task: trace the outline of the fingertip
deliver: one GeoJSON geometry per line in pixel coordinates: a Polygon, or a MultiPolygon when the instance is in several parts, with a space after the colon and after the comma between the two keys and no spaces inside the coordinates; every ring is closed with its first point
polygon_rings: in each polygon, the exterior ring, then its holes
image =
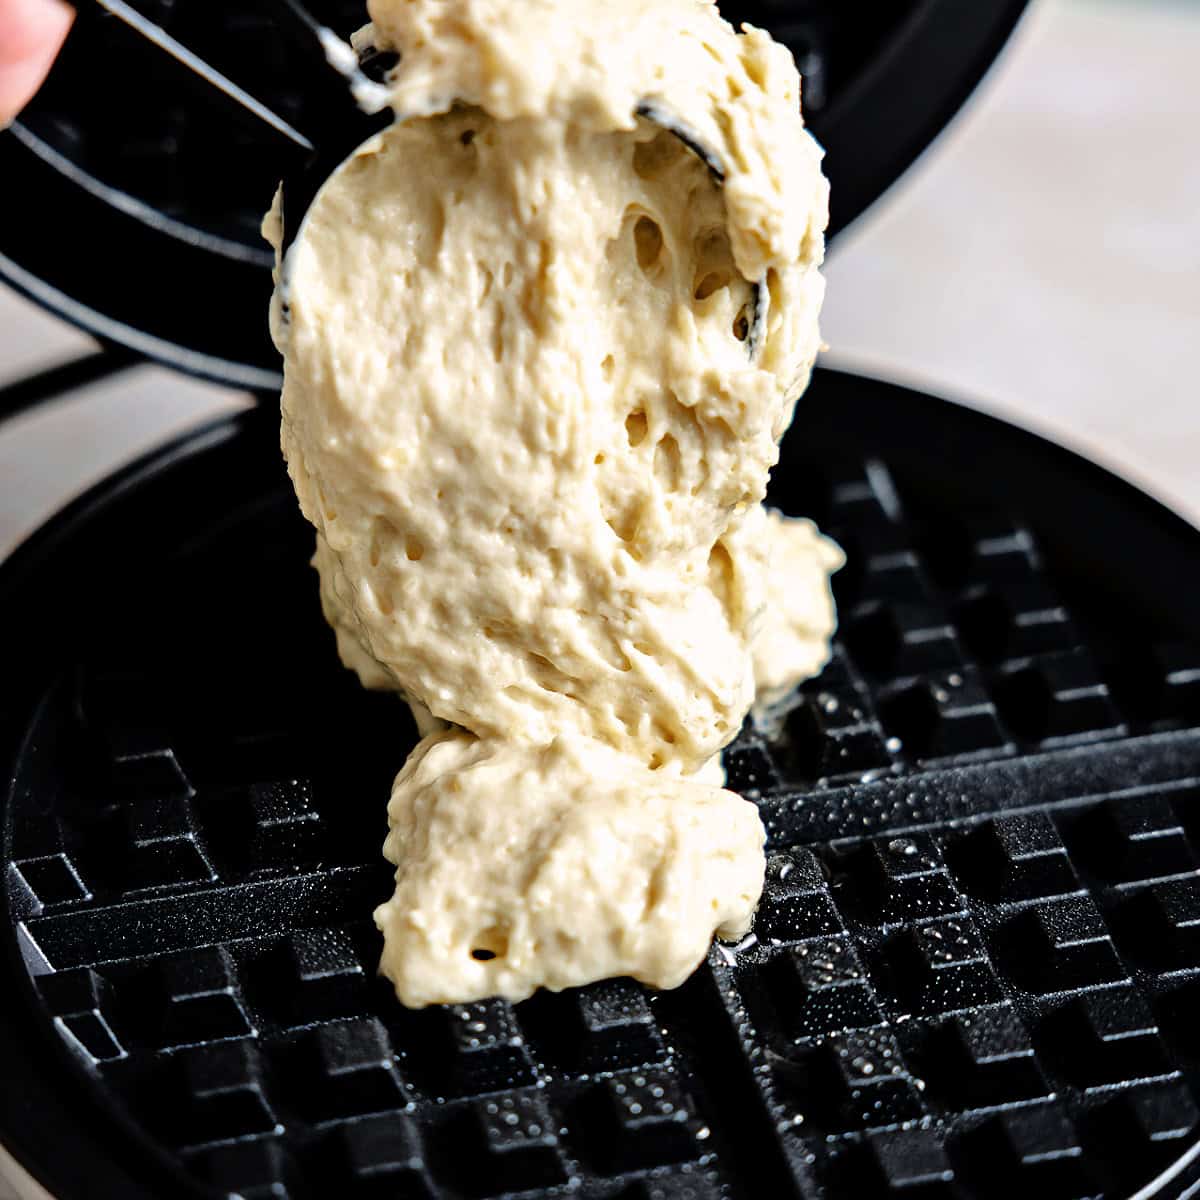
{"type": "Polygon", "coordinates": [[[63,0],[9,0],[0,23],[0,127],[7,126],[30,100],[46,77],[72,25],[76,11],[63,0]]]}

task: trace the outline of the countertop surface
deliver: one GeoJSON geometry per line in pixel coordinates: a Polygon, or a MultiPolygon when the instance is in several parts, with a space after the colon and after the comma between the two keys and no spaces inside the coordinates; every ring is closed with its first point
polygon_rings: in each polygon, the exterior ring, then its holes
{"type": "MultiPolygon", "coordinates": [[[[1200,3],[1195,0],[1038,0],[972,105],[897,187],[844,237],[830,255],[825,330],[831,364],[919,386],[992,412],[1080,449],[1200,523],[1200,410],[1189,366],[1200,345],[1200,3]]],[[[236,394],[145,365],[0,428],[0,556],[71,496],[127,459],[197,421],[246,402],[236,394]]],[[[0,385],[92,348],[89,338],[0,290],[0,385]]]]}

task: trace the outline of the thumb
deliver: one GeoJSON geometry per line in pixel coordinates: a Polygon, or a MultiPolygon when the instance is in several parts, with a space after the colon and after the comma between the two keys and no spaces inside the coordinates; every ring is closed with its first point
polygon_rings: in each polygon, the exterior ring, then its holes
{"type": "Polygon", "coordinates": [[[0,0],[0,129],[10,123],[35,93],[47,74],[66,36],[74,17],[74,9],[62,0],[0,0]]]}

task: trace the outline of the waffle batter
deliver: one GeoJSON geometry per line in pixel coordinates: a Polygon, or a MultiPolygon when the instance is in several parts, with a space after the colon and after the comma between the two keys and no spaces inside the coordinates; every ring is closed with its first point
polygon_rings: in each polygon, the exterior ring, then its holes
{"type": "Polygon", "coordinates": [[[823,666],[834,621],[828,578],[841,554],[810,525],[762,509],[766,480],[817,352],[827,186],[799,111],[799,79],[789,53],[757,29],[738,35],[706,0],[373,0],[362,41],[402,53],[389,84],[397,122],[354,154],[320,191],[279,271],[272,326],[285,362],[282,444],[303,512],[316,528],[322,603],[342,656],[367,686],[397,689],[412,705],[424,737],[393,785],[385,854],[397,867],[395,896],[375,912],[385,943],[382,967],[406,1005],[529,995],[619,974],[674,987],[702,960],[714,932],[734,937],[748,929],[762,885],[764,835],[755,808],[723,787],[718,753],[736,734],[755,697],[777,696],[823,666]]]}

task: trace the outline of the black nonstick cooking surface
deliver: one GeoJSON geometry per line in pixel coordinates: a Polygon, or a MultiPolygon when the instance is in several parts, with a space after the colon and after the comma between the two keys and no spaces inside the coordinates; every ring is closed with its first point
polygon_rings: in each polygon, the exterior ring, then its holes
{"type": "Polygon", "coordinates": [[[1200,1181],[1195,1084],[1200,1080],[1200,536],[1151,500],[1067,452],[974,413],[892,386],[825,371],[804,400],[772,489],[779,506],[818,518],[851,555],[837,583],[843,623],[833,662],[771,731],[746,731],[727,755],[731,784],[759,802],[771,837],[768,887],[750,941],[714,950],[694,979],[671,994],[619,980],[532,1000],[405,1012],[375,976],[378,943],[369,912],[391,889],[380,853],[389,785],[415,735],[394,698],[363,692],[340,666],[318,609],[310,541],[278,458],[277,419],[265,410],[214,426],[154,455],[76,502],[2,568],[5,903],[0,1138],[59,1199],[239,1194],[248,1198],[577,1196],[629,1200],[820,1197],[1182,1197],[1200,1181]]]}

